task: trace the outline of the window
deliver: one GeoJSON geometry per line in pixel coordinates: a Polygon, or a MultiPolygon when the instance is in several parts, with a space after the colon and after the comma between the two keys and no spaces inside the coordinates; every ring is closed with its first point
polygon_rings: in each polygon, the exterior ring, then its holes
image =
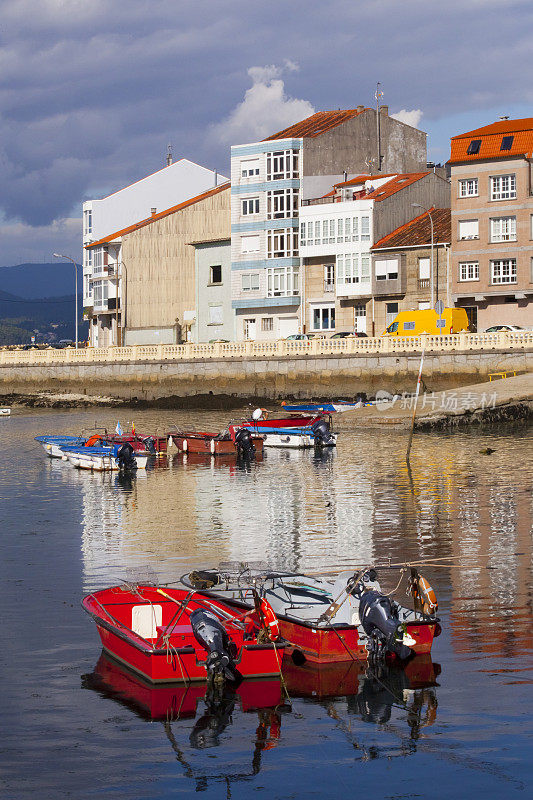
{"type": "Polygon", "coordinates": [[[324,292],[330,292],[334,291],[335,285],[335,268],[334,264],[325,264],[324,267],[324,292]]]}
{"type": "Polygon", "coordinates": [[[330,305],[332,306],[311,307],[312,323],[312,330],[331,330],[335,328],[335,305],[330,305]]]}
{"type": "Polygon", "coordinates": [[[86,249],[88,250],[84,250],[84,266],[87,270],[91,270],[93,265],[93,250],[91,249],[86,249]]]}
{"type": "Polygon", "coordinates": [[[95,308],[103,308],[107,307],[108,293],[109,286],[107,280],[98,280],[93,282],[93,304],[95,308]]]}
{"type": "Polygon", "coordinates": [[[355,241],[359,241],[359,219],[356,217],[353,218],[352,233],[352,240],[355,241]]]}
{"type": "Polygon", "coordinates": [[[513,216],[506,217],[492,218],[490,221],[490,226],[491,242],[516,241],[516,218],[513,216]]]}
{"type": "Polygon", "coordinates": [[[430,278],[431,262],[430,258],[424,257],[418,259],[419,280],[429,280],[430,278]]]}
{"type": "Polygon", "coordinates": [[[83,283],[84,287],[83,293],[85,298],[92,298],[92,284],[90,278],[90,277],[91,276],[85,275],[83,279],[83,283]]]}
{"type": "Polygon", "coordinates": [[[337,242],[343,242],[344,240],[344,223],[343,219],[338,219],[337,222],[337,242]]]}
{"type": "Polygon", "coordinates": [[[498,260],[491,260],[491,266],[492,284],[502,284],[517,283],[517,276],[516,259],[500,259],[498,260]]]}
{"type": "Polygon", "coordinates": [[[476,218],[475,220],[460,220],[458,223],[458,236],[459,240],[475,239],[479,239],[479,222],[476,218]]]}
{"type": "Polygon", "coordinates": [[[321,241],[321,226],[319,221],[315,221],[314,224],[314,234],[315,238],[314,239],[314,244],[319,246],[322,242],[321,241]]]}
{"type": "Polygon", "coordinates": [[[334,243],[335,241],[335,219],[334,221],[333,219],[329,221],[329,242],[327,243],[334,243]]]}
{"type": "Polygon", "coordinates": [[[267,219],[279,219],[297,217],[299,212],[299,191],[290,189],[276,190],[267,192],[267,219]]]}
{"type": "Polygon", "coordinates": [[[339,285],[344,284],[366,284],[370,283],[370,254],[364,254],[360,255],[356,253],[354,254],[341,254],[337,256],[337,282],[339,285]]]}
{"type": "Polygon", "coordinates": [[[84,220],[84,235],[92,234],[92,210],[86,210],[83,212],[84,220]]]}
{"type": "Polygon", "coordinates": [[[364,215],[361,219],[361,242],[370,241],[370,218],[364,215]]]}
{"type": "Polygon", "coordinates": [[[398,258],[392,259],[379,259],[374,262],[375,270],[375,276],[377,281],[392,280],[396,280],[398,277],[398,258]]]}
{"type": "MultiPolygon", "coordinates": [[[[267,257],[272,258],[293,257],[298,255],[298,228],[288,228],[286,229],[267,230],[267,257]]],[[[321,224],[315,222],[315,226],[321,224]]]]}
{"type": "Polygon", "coordinates": [[[388,328],[396,317],[398,313],[398,302],[392,302],[390,303],[386,303],[386,327],[388,328]]]}
{"type": "Polygon", "coordinates": [[[209,310],[208,325],[223,325],[223,308],[220,304],[215,306],[209,306],[209,310]]]}
{"type": "Polygon", "coordinates": [[[210,284],[222,284],[222,265],[210,265],[210,284]]]}
{"type": "Polygon", "coordinates": [[[406,330],[415,330],[415,322],[413,321],[405,321],[403,324],[403,329],[406,330]]]}
{"type": "Polygon", "coordinates": [[[241,161],[241,177],[246,178],[259,176],[259,158],[250,159],[241,161]]]}
{"type": "Polygon", "coordinates": [[[267,297],[289,296],[298,295],[299,291],[299,271],[298,267],[281,267],[277,268],[267,268],[267,297]]]}
{"type": "Polygon", "coordinates": [[[470,281],[479,280],[479,262],[475,261],[469,262],[459,262],[459,281],[470,281]]]}
{"type": "Polygon", "coordinates": [[[344,241],[347,242],[351,241],[351,219],[347,217],[344,221],[344,227],[345,237],[344,241]]]}
{"type": "Polygon", "coordinates": [[[241,236],[241,251],[243,254],[250,253],[255,253],[260,251],[260,238],[258,234],[241,236]]]}
{"type": "Polygon", "coordinates": [[[508,175],[492,176],[490,179],[490,200],[516,199],[516,176],[513,174],[508,175]]]}
{"type": "Polygon", "coordinates": [[[305,246],[306,244],[306,231],[307,225],[305,222],[301,222],[300,225],[300,240],[301,246],[305,246]]]}
{"type": "Polygon", "coordinates": [[[264,332],[272,332],[274,329],[274,318],[272,317],[264,317],[261,321],[261,330],[264,332]]]}
{"type": "Polygon", "coordinates": [[[299,154],[297,150],[284,150],[267,153],[266,159],[267,163],[266,168],[266,177],[267,181],[295,178],[299,177],[299,154]]]}
{"type": "Polygon", "coordinates": [[[470,179],[464,179],[459,181],[459,197],[471,197],[478,196],[478,178],[472,178],[470,179]]]}
{"type": "Polygon", "coordinates": [[[259,273],[246,273],[241,275],[241,287],[242,291],[259,291],[259,273]]]}
{"type": "Polygon", "coordinates": [[[431,308],[431,302],[429,301],[419,301],[418,304],[418,310],[430,310],[431,308]]]}
{"type": "Polygon", "coordinates": [[[469,144],[467,150],[467,154],[471,155],[478,154],[480,150],[481,140],[477,139],[473,139],[469,144]]]}
{"type": "Polygon", "coordinates": [[[510,135],[511,136],[504,136],[502,139],[500,147],[500,151],[507,151],[511,150],[514,139],[514,136],[510,135]]]}
{"type": "Polygon", "coordinates": [[[258,196],[253,198],[246,198],[241,201],[241,209],[242,215],[251,215],[259,213],[259,200],[258,196]]]}

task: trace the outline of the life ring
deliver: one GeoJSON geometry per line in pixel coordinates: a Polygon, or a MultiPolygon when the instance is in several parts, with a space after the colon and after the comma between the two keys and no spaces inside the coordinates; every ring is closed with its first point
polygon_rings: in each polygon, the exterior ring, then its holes
{"type": "Polygon", "coordinates": [[[85,445],[86,447],[90,447],[94,446],[101,441],[101,436],[99,435],[93,435],[86,441],[85,445]]]}
{"type": "Polygon", "coordinates": [[[411,592],[415,600],[420,606],[423,613],[430,616],[435,614],[438,609],[438,603],[435,592],[425,577],[419,574],[412,580],[411,592]]]}
{"type": "Polygon", "coordinates": [[[263,598],[260,603],[260,611],[264,628],[267,632],[269,639],[274,643],[280,636],[279,621],[270,604],[267,600],[263,598]]]}

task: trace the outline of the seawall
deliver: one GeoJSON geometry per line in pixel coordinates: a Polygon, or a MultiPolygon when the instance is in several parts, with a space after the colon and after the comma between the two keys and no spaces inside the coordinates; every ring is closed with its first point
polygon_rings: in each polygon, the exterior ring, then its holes
{"type": "MultiPolygon", "coordinates": [[[[393,394],[413,391],[420,363],[420,353],[395,353],[378,355],[356,354],[269,356],[179,359],[126,361],[84,362],[81,352],[75,363],[0,364],[0,396],[12,398],[16,402],[17,396],[37,395],[44,392],[116,398],[126,401],[156,403],[160,401],[204,395],[224,396],[238,400],[254,397],[275,400],[286,397],[305,398],[350,398],[362,393],[373,395],[379,390],[385,390],[393,394]]],[[[425,354],[423,378],[426,391],[434,392],[487,381],[491,372],[533,372],[533,350],[460,350],[425,354]]]]}

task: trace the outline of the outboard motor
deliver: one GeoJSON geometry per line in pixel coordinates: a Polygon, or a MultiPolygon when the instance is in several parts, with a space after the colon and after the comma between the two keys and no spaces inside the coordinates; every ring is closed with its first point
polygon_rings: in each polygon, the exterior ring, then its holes
{"type": "Polygon", "coordinates": [[[208,610],[196,609],[190,614],[190,621],[195,638],[208,653],[206,665],[209,680],[225,679],[236,682],[240,681],[241,676],[235,666],[234,660],[237,654],[235,645],[230,639],[218,618],[208,610]]]}
{"type": "Polygon", "coordinates": [[[249,458],[253,458],[255,454],[255,448],[251,433],[247,428],[240,428],[235,435],[235,442],[237,449],[237,453],[239,457],[249,458]]]}
{"type": "Polygon", "coordinates": [[[334,443],[334,439],[330,431],[328,423],[324,419],[320,419],[311,426],[311,430],[313,431],[315,438],[315,442],[314,440],[315,447],[323,447],[332,446],[334,443]]]}
{"type": "Polygon", "coordinates": [[[157,455],[157,452],[155,446],[155,441],[153,437],[150,436],[142,440],[144,445],[145,446],[147,451],[152,455],[157,455]]]}
{"type": "Polygon", "coordinates": [[[137,470],[137,464],[134,455],[134,449],[130,443],[126,441],[118,450],[116,458],[120,470],[127,471],[137,470]]]}
{"type": "MultiPolygon", "coordinates": [[[[397,610],[390,598],[382,593],[377,583],[375,570],[371,569],[363,575],[350,592],[355,597],[359,598],[359,618],[364,631],[374,642],[378,649],[393,652],[402,660],[409,658],[413,653],[410,647],[404,644],[405,633],[402,625],[399,620],[397,610]]],[[[412,641],[409,636],[407,641],[412,641]]]]}

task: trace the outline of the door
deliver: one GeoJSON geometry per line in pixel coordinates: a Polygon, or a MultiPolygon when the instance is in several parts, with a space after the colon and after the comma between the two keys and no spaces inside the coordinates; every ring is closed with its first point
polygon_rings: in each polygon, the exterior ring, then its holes
{"type": "Polygon", "coordinates": [[[299,330],[298,316],[290,317],[283,317],[279,318],[279,338],[285,338],[290,335],[297,334],[299,330]]]}
{"type": "Polygon", "coordinates": [[[366,304],[358,304],[354,306],[354,332],[359,333],[366,333],[366,304]]]}
{"type": "Polygon", "coordinates": [[[256,340],[256,319],[254,318],[246,319],[245,317],[244,322],[244,340],[256,340]]]}

